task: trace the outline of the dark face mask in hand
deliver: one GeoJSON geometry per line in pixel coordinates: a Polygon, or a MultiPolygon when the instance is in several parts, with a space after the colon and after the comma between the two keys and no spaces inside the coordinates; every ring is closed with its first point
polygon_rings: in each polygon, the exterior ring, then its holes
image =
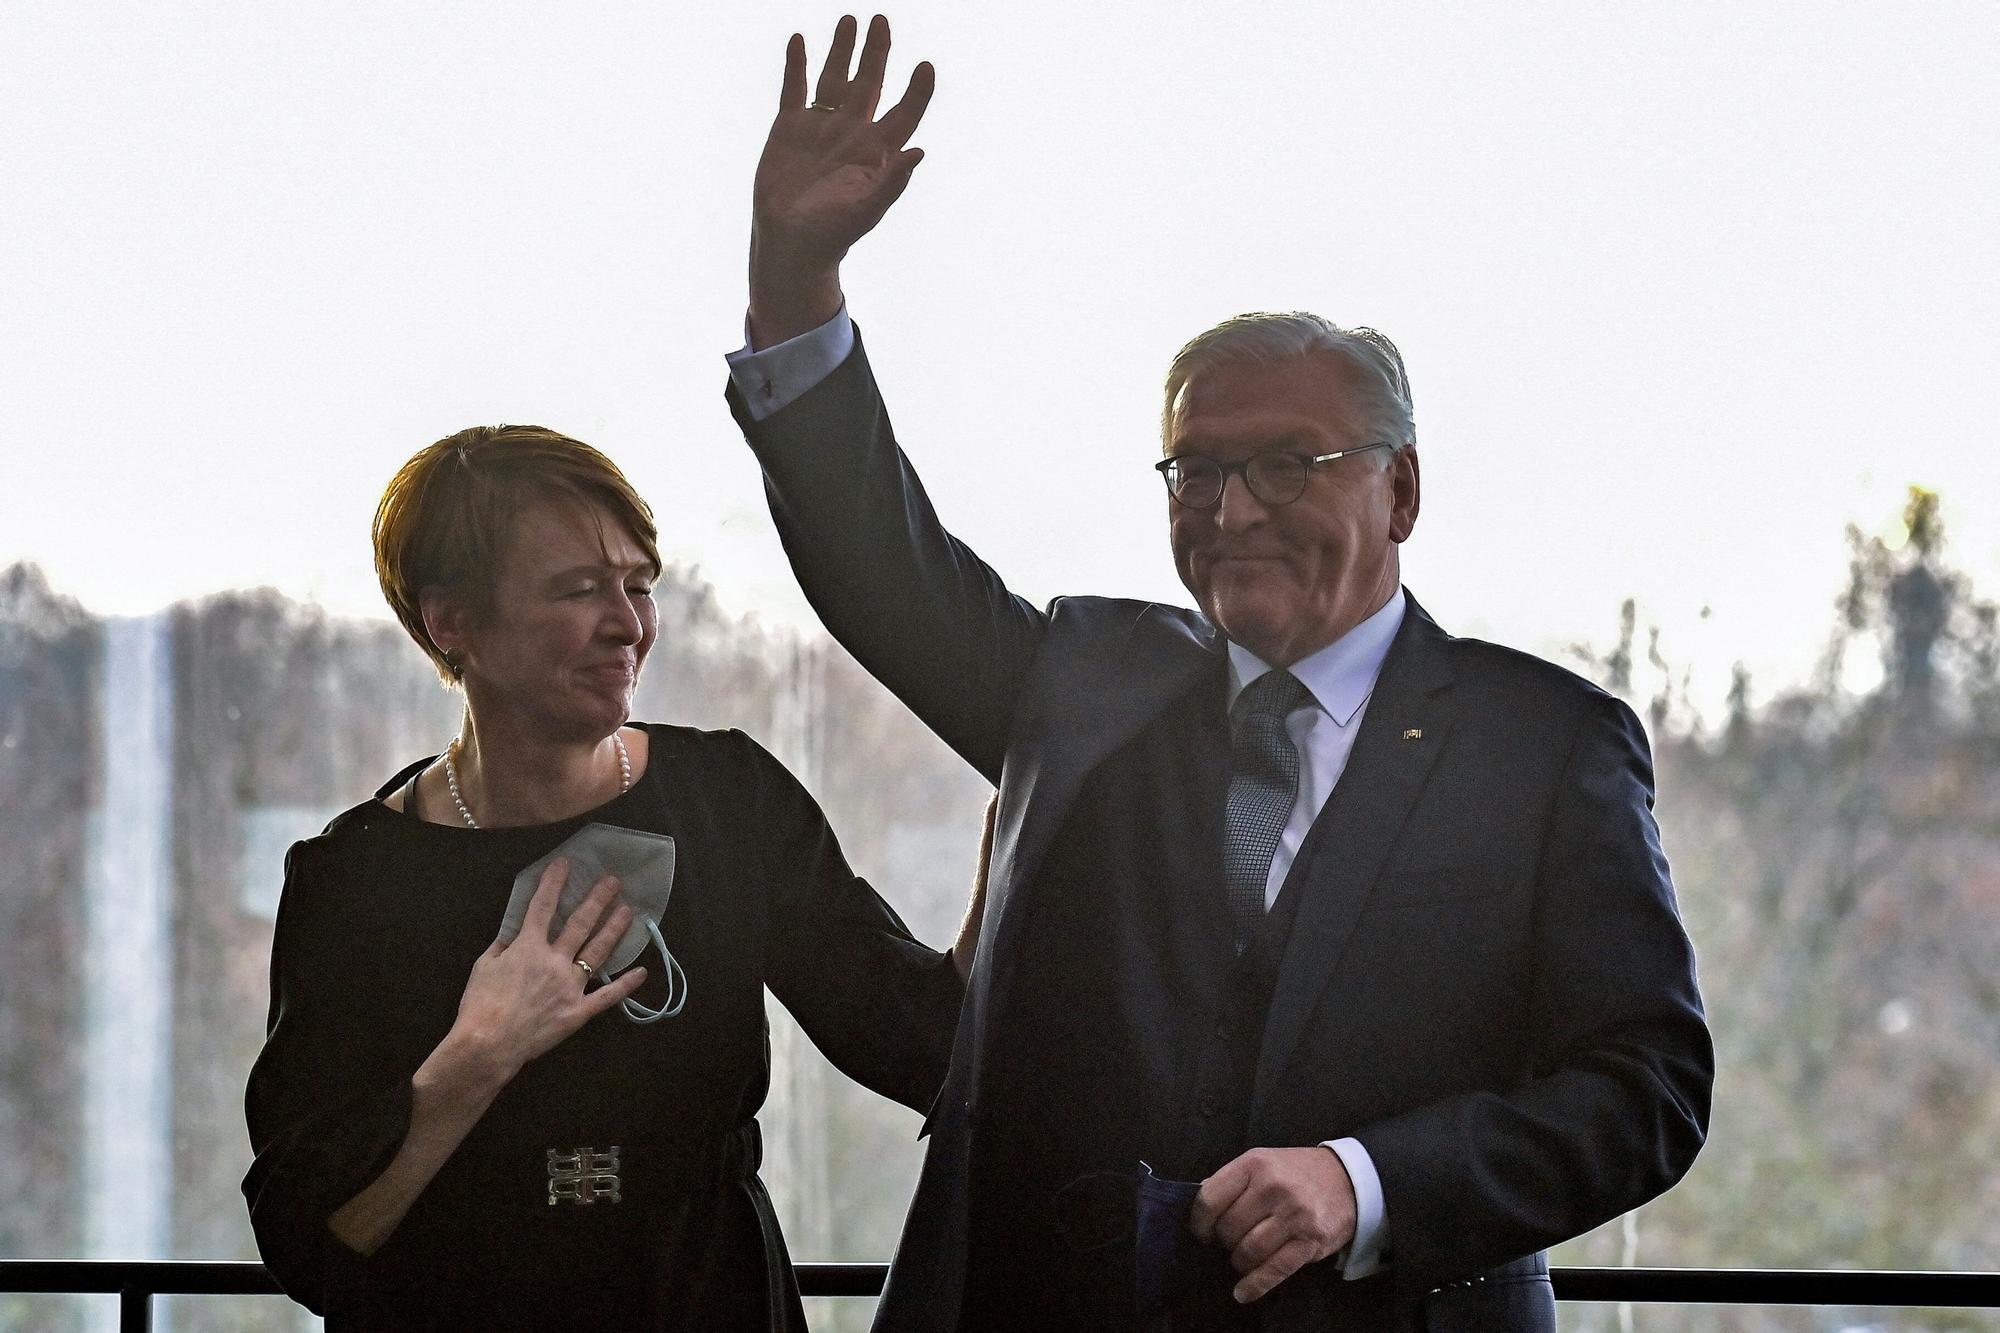
{"type": "Polygon", "coordinates": [[[1200,1182],[1167,1179],[1158,1176],[1143,1162],[1135,1172],[1093,1172],[1069,1182],[1055,1195],[1058,1228],[1070,1250],[1079,1254],[1100,1254],[1131,1246],[1136,1312],[1143,1316],[1155,1313],[1172,1297],[1215,1268],[1215,1251],[1197,1241],[1189,1229],[1189,1210],[1200,1188],[1200,1182]]]}
{"type": "Polygon", "coordinates": [[[615,874],[621,882],[621,900],[632,908],[633,920],[596,975],[606,981],[634,963],[650,938],[666,963],[668,1001],[655,1011],[629,997],[623,1001],[624,1013],[633,1022],[648,1023],[680,1013],[689,994],[686,976],[666,946],[659,928],[672,888],[675,865],[675,843],[671,837],[592,822],[517,875],[498,935],[500,941],[512,941],[519,933],[529,903],[547,866],[558,857],[569,858],[569,870],[550,924],[552,938],[602,877],[615,874]]]}
{"type": "Polygon", "coordinates": [[[1179,1282],[1212,1265],[1212,1256],[1195,1238],[1189,1229],[1189,1212],[1201,1183],[1157,1177],[1148,1164],[1141,1163],[1137,1174],[1135,1232],[1137,1305],[1141,1315],[1155,1312],[1178,1287],[1179,1282]]]}

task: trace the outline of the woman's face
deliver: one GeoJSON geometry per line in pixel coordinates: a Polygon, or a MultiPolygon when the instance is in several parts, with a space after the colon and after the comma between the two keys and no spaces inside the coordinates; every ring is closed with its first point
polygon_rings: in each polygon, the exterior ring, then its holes
{"type": "Polygon", "coordinates": [[[464,687],[475,719],[509,723],[555,741],[596,742],[628,721],[636,680],[657,635],[653,563],[628,530],[607,511],[574,500],[556,499],[535,504],[518,515],[496,577],[492,605],[485,615],[466,615],[458,624],[464,687]]]}

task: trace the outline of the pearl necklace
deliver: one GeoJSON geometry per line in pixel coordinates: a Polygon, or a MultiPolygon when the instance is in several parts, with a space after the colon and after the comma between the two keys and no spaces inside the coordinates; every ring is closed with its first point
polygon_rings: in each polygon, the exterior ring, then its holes
{"type": "MultiPolygon", "coordinates": [[[[463,799],[454,761],[454,754],[460,746],[460,740],[455,737],[444,752],[443,759],[450,793],[455,804],[466,825],[476,830],[481,828],[463,799]]],[[[612,738],[616,752],[621,776],[621,794],[629,790],[632,780],[629,754],[619,732],[613,732],[612,738]]]]}

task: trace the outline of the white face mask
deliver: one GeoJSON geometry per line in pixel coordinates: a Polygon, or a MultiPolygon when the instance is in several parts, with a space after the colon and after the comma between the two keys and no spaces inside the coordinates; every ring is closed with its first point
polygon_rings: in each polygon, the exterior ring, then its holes
{"type": "Polygon", "coordinates": [[[668,950],[659,929],[672,888],[675,865],[675,844],[672,837],[592,822],[517,874],[497,938],[504,943],[518,936],[528,906],[548,865],[559,857],[569,858],[569,870],[549,927],[552,939],[600,879],[609,874],[621,880],[621,899],[632,909],[633,920],[596,975],[607,981],[635,962],[649,939],[656,945],[666,964],[668,999],[658,1011],[629,998],[623,1001],[624,1012],[633,1022],[648,1023],[679,1013],[687,1000],[688,986],[684,972],[668,950]]]}

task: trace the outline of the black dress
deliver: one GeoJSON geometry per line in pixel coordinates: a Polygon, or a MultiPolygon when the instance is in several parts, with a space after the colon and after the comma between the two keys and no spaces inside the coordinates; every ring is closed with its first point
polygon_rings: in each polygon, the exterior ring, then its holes
{"type": "MultiPolygon", "coordinates": [[[[243,1184],[262,1257],[289,1295],[328,1317],[328,1328],[804,1329],[796,1288],[768,1198],[758,1178],[758,1111],[767,1090],[766,984],[837,1067],[866,1086],[921,1111],[942,1083],[963,990],[948,955],[929,950],[848,866],[814,801],[777,761],[742,734],[650,725],[650,763],[633,788],[601,807],[556,824],[483,831],[429,823],[371,800],[337,817],[322,835],[292,847],[277,920],[267,1041],[249,1077],[246,1109],[255,1161],[243,1184]],[[678,867],[662,930],[692,989],[679,1016],[641,1027],[612,1009],[530,1064],[508,1085],[377,1252],[365,1260],[332,1237],[325,1220],[382,1172],[407,1133],[412,1075],[451,1027],[471,965],[495,937],[516,873],[590,821],[673,835],[678,867]]],[[[649,948],[640,1000],[657,1008],[665,998],[664,967],[649,948]]],[[[421,764],[394,777],[377,796],[395,791],[421,764]]]]}

